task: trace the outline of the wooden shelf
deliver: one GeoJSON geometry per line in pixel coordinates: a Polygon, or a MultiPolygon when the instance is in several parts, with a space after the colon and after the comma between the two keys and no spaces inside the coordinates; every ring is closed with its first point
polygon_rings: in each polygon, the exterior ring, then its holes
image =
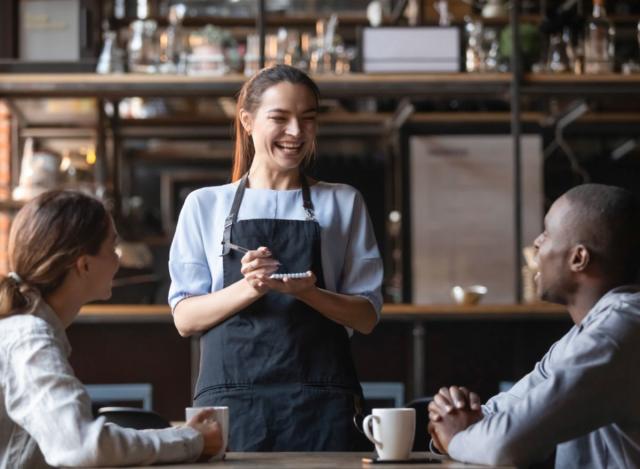
{"type": "MultiPolygon", "coordinates": [[[[0,79],[0,97],[100,97],[117,99],[131,96],[154,97],[179,96],[213,97],[234,96],[246,80],[245,76],[236,74],[214,77],[149,74],[117,74],[109,75],[87,74],[1,74],[0,79]]],[[[396,98],[404,96],[482,95],[507,96],[510,88],[511,73],[476,74],[472,73],[372,74],[354,73],[345,75],[318,75],[313,77],[319,85],[322,95],[327,98],[390,97],[396,98]]],[[[609,74],[605,75],[579,75],[525,74],[522,87],[523,94],[628,94],[640,92],[640,75],[609,74]]]]}
{"type": "Polygon", "coordinates": [[[551,74],[536,74],[528,73],[523,77],[522,94],[546,94],[577,95],[585,97],[589,95],[616,95],[637,94],[640,90],[640,74],[625,75],[618,73],[595,75],[551,74]]]}
{"type": "MultiPolygon", "coordinates": [[[[543,319],[569,319],[565,308],[545,303],[535,304],[489,305],[477,305],[471,306],[447,304],[439,305],[384,304],[382,314],[382,320],[520,320],[543,319]]],[[[166,305],[131,305],[95,304],[82,307],[78,321],[83,322],[172,322],[170,308],[166,305]]]]}
{"type": "MultiPolygon", "coordinates": [[[[314,14],[290,13],[284,14],[271,12],[267,12],[265,19],[267,27],[314,27],[316,23],[319,19],[326,19],[330,17],[331,13],[327,12],[318,12],[314,14]]],[[[207,25],[213,25],[219,27],[255,27],[256,23],[256,18],[252,16],[223,16],[219,15],[207,16],[186,16],[183,21],[184,27],[203,27],[207,25]]],[[[352,27],[357,26],[367,26],[369,23],[364,12],[344,12],[338,14],[338,26],[352,27]]],[[[138,18],[111,18],[109,21],[111,28],[117,28],[127,26],[138,18]]],[[[167,18],[157,16],[148,18],[155,21],[160,25],[166,26],[168,22],[167,18]]],[[[383,20],[383,24],[389,24],[390,19],[386,16],[383,20]]]]}
{"type": "MultiPolygon", "coordinates": [[[[135,96],[147,97],[184,96],[210,97],[235,96],[247,78],[243,75],[233,74],[218,77],[148,74],[115,74],[109,75],[87,74],[2,74],[0,78],[0,97],[92,97],[119,98],[135,96]]],[[[313,77],[319,86],[323,97],[380,97],[421,96],[451,94],[488,94],[501,95],[509,91],[510,74],[483,74],[451,73],[433,74],[370,74],[354,73],[343,75],[318,75],[313,77]]]]}

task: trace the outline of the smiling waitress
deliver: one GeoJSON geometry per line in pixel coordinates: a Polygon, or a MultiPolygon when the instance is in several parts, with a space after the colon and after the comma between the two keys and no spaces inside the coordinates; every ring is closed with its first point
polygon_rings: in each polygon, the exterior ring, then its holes
{"type": "Polygon", "coordinates": [[[178,331],[184,336],[201,333],[201,365],[194,398],[196,406],[230,406],[230,448],[235,451],[346,451],[354,449],[357,440],[353,417],[361,409],[362,393],[351,355],[349,339],[353,329],[366,334],[372,331],[378,320],[381,307],[382,262],[362,195],[349,185],[322,183],[304,175],[303,170],[314,156],[319,92],[315,83],[304,73],[290,66],[279,65],[260,71],[241,88],[237,104],[233,183],[194,191],[184,202],[171,248],[169,265],[172,282],[169,297],[178,331]],[[304,278],[269,278],[273,274],[306,273],[304,278]],[[238,252],[236,246],[247,248],[249,252],[238,252]]]}

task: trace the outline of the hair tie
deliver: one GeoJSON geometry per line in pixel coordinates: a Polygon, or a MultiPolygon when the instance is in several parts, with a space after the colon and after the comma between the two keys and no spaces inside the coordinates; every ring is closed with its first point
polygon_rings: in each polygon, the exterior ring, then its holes
{"type": "Polygon", "coordinates": [[[7,274],[7,278],[8,277],[15,281],[16,284],[20,284],[24,282],[23,281],[21,277],[15,272],[12,271],[7,274]]]}

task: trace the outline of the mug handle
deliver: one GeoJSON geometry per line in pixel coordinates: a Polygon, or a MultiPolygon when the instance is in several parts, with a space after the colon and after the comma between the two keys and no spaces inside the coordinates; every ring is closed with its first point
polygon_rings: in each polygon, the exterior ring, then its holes
{"type": "Polygon", "coordinates": [[[372,433],[371,425],[373,419],[379,420],[379,417],[375,416],[371,414],[365,417],[363,421],[363,430],[366,437],[377,447],[381,447],[383,446],[381,442],[375,440],[372,433]]]}

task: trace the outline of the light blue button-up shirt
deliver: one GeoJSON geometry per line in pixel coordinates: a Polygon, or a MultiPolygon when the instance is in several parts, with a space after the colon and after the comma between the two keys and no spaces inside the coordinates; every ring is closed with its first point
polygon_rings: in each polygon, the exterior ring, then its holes
{"type": "Polygon", "coordinates": [[[621,287],[611,291],[601,298],[579,325],[574,327],[550,349],[532,371],[505,393],[501,393],[489,400],[483,408],[484,418],[480,421],[454,436],[449,445],[449,453],[453,458],[467,462],[487,464],[508,464],[527,465],[548,455],[557,444],[556,468],[640,468],[640,287],[621,287]]]}
{"type": "MultiPolygon", "coordinates": [[[[321,228],[322,267],[326,289],[338,293],[363,296],[371,302],[379,316],[382,305],[381,287],[383,278],[382,263],[372,226],[361,194],[349,185],[318,182],[310,187],[310,194],[317,220],[321,228]]],[[[169,292],[169,302],[173,310],[179,301],[186,297],[206,294],[223,289],[222,239],[225,220],[228,214],[239,182],[196,190],[188,196],[180,214],[170,252],[169,269],[172,282],[169,292]]],[[[246,188],[237,220],[265,218],[302,220],[306,219],[301,190],[275,190],[246,188]]],[[[254,250],[259,246],[245,246],[254,250]]]]}

